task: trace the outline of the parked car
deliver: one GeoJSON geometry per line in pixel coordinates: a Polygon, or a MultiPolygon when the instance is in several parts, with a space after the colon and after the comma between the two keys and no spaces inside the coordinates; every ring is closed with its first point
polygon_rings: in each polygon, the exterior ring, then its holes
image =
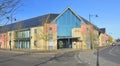
{"type": "Polygon", "coordinates": [[[112,46],[116,46],[116,44],[114,43],[112,43],[112,46]]]}

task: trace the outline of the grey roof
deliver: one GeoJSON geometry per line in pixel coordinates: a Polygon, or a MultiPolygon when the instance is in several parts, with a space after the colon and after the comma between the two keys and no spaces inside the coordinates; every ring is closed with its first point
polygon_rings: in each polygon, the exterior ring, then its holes
{"type": "Polygon", "coordinates": [[[103,34],[107,31],[106,30],[105,28],[101,28],[99,29],[101,34],[102,32],[103,34]]]}
{"type": "Polygon", "coordinates": [[[19,28],[23,29],[24,28],[28,28],[38,26],[44,25],[42,24],[46,22],[47,19],[48,24],[50,22],[58,16],[60,14],[47,14],[45,15],[44,15],[32,18],[25,20],[14,23],[3,26],[0,26],[0,33],[3,32],[9,31],[16,30],[19,28]]]}
{"type": "MultiPolygon", "coordinates": [[[[3,26],[0,26],[0,33],[3,32],[9,31],[16,30],[19,28],[24,29],[22,28],[27,28],[39,26],[43,25],[46,21],[47,19],[47,22],[52,22],[55,18],[56,20],[56,17],[60,14],[47,14],[45,15],[44,15],[32,18],[25,20],[14,23],[3,26]]],[[[78,18],[82,21],[84,22],[82,23],[89,24],[93,25],[95,29],[99,30],[99,28],[93,24],[82,17],[78,15],[78,18]]],[[[54,23],[54,22],[53,21],[53,23],[54,23]]]]}

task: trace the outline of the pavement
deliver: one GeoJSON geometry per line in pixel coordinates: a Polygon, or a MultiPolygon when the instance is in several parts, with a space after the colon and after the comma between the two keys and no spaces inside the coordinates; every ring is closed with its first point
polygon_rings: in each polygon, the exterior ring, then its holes
{"type": "MultiPolygon", "coordinates": [[[[78,56],[79,56],[80,60],[79,62],[88,64],[88,66],[97,66],[97,55],[95,54],[96,52],[96,50],[92,50],[94,51],[81,51],[78,56]]],[[[104,57],[99,56],[99,66],[120,66],[120,64],[113,62],[108,60],[104,57]]],[[[103,51],[108,48],[101,48],[103,49],[99,51],[103,51]]],[[[114,59],[115,59],[115,58],[114,57],[114,59]]]]}
{"type": "MultiPolygon", "coordinates": [[[[25,51],[19,50],[21,51],[15,50],[10,51],[8,50],[0,50],[0,66],[14,66],[15,63],[15,66],[21,66],[19,65],[24,66],[96,66],[97,61],[96,63],[97,56],[96,55],[96,50],[81,50],[65,49],[59,49],[61,50],[53,51],[35,51],[37,50],[29,51],[25,51]]],[[[111,61],[107,59],[113,56],[108,57],[106,54],[108,52],[109,54],[113,53],[111,54],[115,53],[113,51],[116,49],[113,47],[102,47],[104,48],[100,48],[99,64],[99,66],[120,66],[120,64],[118,63],[116,63],[112,61],[111,61]],[[103,56],[105,57],[102,57],[103,56]]],[[[119,47],[115,47],[118,48],[116,52],[116,53],[120,51],[118,51],[119,49],[119,47]]],[[[116,58],[112,58],[110,59],[114,59],[116,58]]]]}
{"type": "Polygon", "coordinates": [[[76,62],[79,60],[78,55],[78,51],[69,49],[66,49],[62,50],[57,50],[60,52],[56,54],[46,54],[48,53],[44,54],[46,53],[40,54],[32,53],[28,54],[24,53],[18,54],[20,53],[10,53],[2,51],[2,53],[0,50],[0,66],[86,66],[86,64],[82,63],[81,63],[76,62]]]}
{"type": "Polygon", "coordinates": [[[26,53],[31,54],[29,53],[34,54],[59,54],[57,53],[61,54],[60,53],[62,54],[68,52],[75,51],[77,50],[71,49],[65,49],[51,50],[35,50],[23,49],[19,50],[21,49],[12,49],[10,52],[10,49],[0,49],[0,52],[5,52],[12,53],[16,53],[21,54],[26,53]]]}

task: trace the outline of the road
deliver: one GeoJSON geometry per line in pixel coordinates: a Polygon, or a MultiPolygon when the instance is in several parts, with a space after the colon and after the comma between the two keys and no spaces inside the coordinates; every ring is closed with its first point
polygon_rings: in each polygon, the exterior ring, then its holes
{"type": "Polygon", "coordinates": [[[102,57],[107,60],[115,63],[120,64],[120,46],[112,46],[104,50],[100,51],[100,57],[102,57]]]}
{"type": "MultiPolygon", "coordinates": [[[[120,66],[120,46],[110,46],[108,47],[100,48],[99,55],[99,66],[120,66]]],[[[79,57],[82,61],[83,62],[87,63],[88,64],[90,65],[88,66],[97,66],[97,55],[95,54],[97,54],[96,50],[92,51],[84,51],[79,53],[79,57]]]]}
{"type": "MultiPolygon", "coordinates": [[[[53,54],[41,54],[37,53],[39,54],[29,53],[18,53],[2,52],[0,50],[0,66],[96,66],[96,55],[95,51],[87,50],[89,51],[72,51],[63,53],[53,54]]],[[[111,46],[105,49],[102,49],[99,53],[100,59],[98,60],[100,60],[99,64],[101,65],[99,66],[120,66],[120,46],[111,46]]]]}
{"type": "Polygon", "coordinates": [[[87,66],[87,64],[81,63],[79,60],[78,53],[80,52],[76,51],[68,52],[64,53],[52,54],[36,54],[32,53],[34,54],[30,53],[13,53],[1,52],[0,50],[0,66],[87,66]]]}

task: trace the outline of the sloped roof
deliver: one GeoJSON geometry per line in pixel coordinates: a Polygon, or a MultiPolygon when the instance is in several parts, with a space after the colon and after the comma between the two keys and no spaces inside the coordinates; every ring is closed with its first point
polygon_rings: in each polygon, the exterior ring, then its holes
{"type": "Polygon", "coordinates": [[[34,26],[39,26],[44,25],[42,24],[46,22],[47,19],[47,22],[50,22],[58,16],[60,14],[47,14],[45,15],[44,15],[32,18],[25,20],[14,23],[3,26],[0,27],[0,32],[4,32],[8,31],[17,30],[18,27],[22,28],[21,29],[25,28],[36,27],[34,26]]]}
{"type": "Polygon", "coordinates": [[[85,24],[88,24],[93,25],[94,28],[98,30],[100,29],[98,27],[87,20],[80,16],[79,16],[85,24]]]}
{"type": "Polygon", "coordinates": [[[74,10],[73,10],[69,7],[67,7],[67,8],[63,10],[64,11],[60,13],[53,21],[54,23],[66,10],[70,10],[78,19],[79,17],[79,21],[80,19],[83,24],[88,24],[93,25],[94,28],[98,30],[99,30],[99,28],[90,22],[79,15],[76,14],[74,10]]]}
{"type": "Polygon", "coordinates": [[[47,22],[51,22],[56,23],[54,21],[62,14],[68,9],[70,9],[73,13],[74,15],[75,13],[76,17],[78,17],[81,21],[81,22],[85,24],[89,24],[93,25],[94,28],[98,30],[99,30],[99,28],[93,24],[82,17],[78,15],[69,7],[67,8],[60,14],[48,14],[36,17],[28,19],[14,23],[3,26],[0,26],[0,33],[3,32],[15,30],[19,29],[17,28],[20,27],[21,29],[26,28],[34,27],[44,25],[42,24],[46,22],[47,19],[47,22]]]}

